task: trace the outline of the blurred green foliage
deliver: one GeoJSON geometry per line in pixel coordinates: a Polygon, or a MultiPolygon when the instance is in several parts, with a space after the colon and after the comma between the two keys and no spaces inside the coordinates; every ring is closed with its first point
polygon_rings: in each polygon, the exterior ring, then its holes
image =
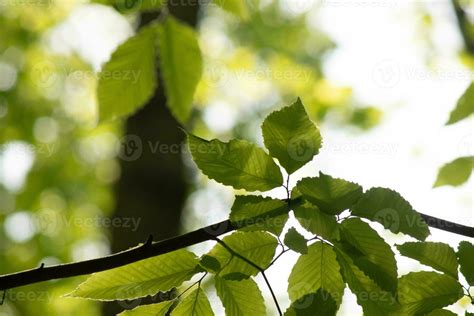
{"type": "MultiPolygon", "coordinates": [[[[94,219],[109,216],[115,202],[111,187],[121,174],[116,158],[116,143],[122,132],[120,123],[98,124],[96,95],[97,75],[93,67],[76,55],[58,55],[52,52],[45,39],[51,30],[65,19],[80,5],[80,1],[45,0],[0,2],[0,65],[2,72],[0,87],[0,275],[45,264],[68,262],[106,254],[108,249],[107,227],[94,219]],[[24,159],[31,159],[31,166],[26,166],[26,181],[15,187],[9,184],[6,168],[19,170],[24,159]],[[13,155],[13,161],[6,162],[6,155],[13,155]]],[[[310,23],[308,14],[289,15],[276,1],[248,7],[245,14],[233,15],[213,5],[204,7],[198,31],[205,64],[204,74],[195,97],[194,129],[212,134],[241,135],[248,139],[256,138],[254,131],[260,116],[265,115],[275,107],[301,96],[311,117],[316,120],[332,120],[341,126],[351,125],[363,130],[371,128],[380,121],[381,113],[374,107],[361,104],[353,97],[351,88],[338,86],[326,79],[323,69],[324,58],[335,46],[329,37],[310,23]],[[216,105],[233,115],[231,124],[217,130],[206,117],[208,109],[216,105]]],[[[0,315],[95,315],[100,313],[99,305],[90,302],[59,298],[70,290],[81,280],[62,280],[8,291],[6,303],[0,310],[0,315]]],[[[111,6],[131,20],[138,12],[160,9],[161,1],[146,0],[137,3],[139,7],[125,8],[122,1],[99,0],[101,4],[111,6]]]]}

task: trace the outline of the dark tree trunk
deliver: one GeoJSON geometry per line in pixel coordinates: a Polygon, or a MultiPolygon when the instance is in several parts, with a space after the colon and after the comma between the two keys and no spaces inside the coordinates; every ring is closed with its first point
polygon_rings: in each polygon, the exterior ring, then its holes
{"type": "MultiPolygon", "coordinates": [[[[131,227],[114,227],[111,232],[112,238],[112,253],[126,249],[145,241],[151,233],[155,241],[171,237],[179,233],[183,204],[185,200],[187,187],[184,177],[185,169],[179,152],[160,151],[159,144],[174,145],[181,144],[184,139],[184,134],[178,127],[179,125],[166,106],[166,98],[163,91],[163,85],[161,80],[153,98],[140,110],[127,120],[125,130],[126,139],[139,139],[141,143],[142,153],[137,159],[129,161],[122,159],[120,161],[122,171],[120,179],[116,187],[116,207],[113,217],[124,218],[130,218],[140,222],[136,230],[131,227]]],[[[179,1],[174,5],[169,5],[170,14],[192,26],[196,26],[198,6],[179,1]]],[[[104,304],[104,315],[115,315],[124,309],[133,307],[139,304],[157,302],[157,297],[138,300],[134,302],[118,302],[104,304]]],[[[156,18],[156,14],[142,14],[141,27],[156,18]]]]}

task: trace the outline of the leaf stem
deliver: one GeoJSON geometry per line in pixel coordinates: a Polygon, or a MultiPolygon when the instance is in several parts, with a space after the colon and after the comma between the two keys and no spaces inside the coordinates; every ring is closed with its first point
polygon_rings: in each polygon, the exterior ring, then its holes
{"type": "Polygon", "coordinates": [[[282,316],[283,315],[277,299],[272,287],[265,273],[265,270],[247,258],[235,251],[223,241],[219,238],[215,238],[215,240],[225,248],[230,253],[244,261],[259,271],[262,275],[264,279],[274,301],[276,307],[280,316],[282,316]]]}

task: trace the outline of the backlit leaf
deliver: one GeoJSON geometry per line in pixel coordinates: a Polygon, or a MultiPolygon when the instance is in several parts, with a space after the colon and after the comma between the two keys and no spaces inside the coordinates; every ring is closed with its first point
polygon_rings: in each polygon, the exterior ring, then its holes
{"type": "Polygon", "coordinates": [[[352,206],[362,196],[362,187],[357,184],[340,179],[331,177],[320,172],[319,177],[309,178],[304,178],[297,183],[297,188],[304,198],[313,204],[317,206],[320,210],[329,214],[338,214],[352,206]]]}
{"type": "Polygon", "coordinates": [[[436,181],[433,187],[437,187],[446,185],[457,186],[461,185],[467,181],[470,177],[472,173],[474,166],[474,157],[470,156],[471,157],[462,157],[455,160],[443,166],[440,170],[436,181]]]}
{"type": "Polygon", "coordinates": [[[197,271],[198,260],[194,254],[184,249],[147,259],[121,267],[94,274],[81,284],[71,293],[67,296],[86,298],[105,301],[131,299],[155,294],[159,291],[167,291],[177,286],[190,279],[197,271]]]}
{"type": "Polygon", "coordinates": [[[339,265],[336,259],[336,255],[330,246],[321,242],[317,242],[308,247],[308,254],[301,255],[291,271],[288,282],[288,293],[291,300],[293,302],[309,294],[315,293],[321,288],[332,296],[338,306],[340,305],[345,285],[342,279],[339,265]]]}
{"type": "Polygon", "coordinates": [[[425,240],[430,233],[427,224],[405,199],[398,193],[392,190],[384,188],[372,188],[366,192],[358,202],[351,210],[353,215],[363,217],[381,223],[387,229],[395,233],[402,233],[407,234],[419,240],[425,240]]]}
{"type": "Polygon", "coordinates": [[[447,275],[441,274],[434,272],[421,271],[410,273],[400,278],[399,283],[398,295],[400,304],[404,315],[426,314],[432,311],[452,304],[462,297],[462,287],[455,279],[447,275]]]}
{"type": "Polygon", "coordinates": [[[302,254],[307,254],[308,252],[308,248],[306,239],[300,234],[298,232],[295,228],[291,227],[288,231],[285,236],[284,241],[285,245],[289,248],[293,250],[302,254]]]}
{"type": "Polygon", "coordinates": [[[376,283],[381,289],[395,293],[397,288],[397,266],[393,251],[389,245],[379,236],[377,232],[366,223],[357,218],[351,218],[343,221],[341,225],[341,238],[345,253],[350,256],[354,264],[376,283]]]}
{"type": "Polygon", "coordinates": [[[371,316],[388,315],[393,311],[397,310],[399,307],[394,296],[389,292],[382,290],[376,283],[354,264],[351,258],[339,248],[335,248],[338,262],[339,262],[344,279],[347,283],[352,292],[356,295],[358,304],[363,307],[364,315],[371,316]]]}
{"type": "Polygon", "coordinates": [[[139,33],[129,39],[118,47],[112,55],[110,60],[104,65],[99,75],[98,88],[97,93],[100,119],[105,120],[117,118],[132,114],[139,108],[145,104],[153,95],[157,85],[156,72],[156,25],[152,25],[142,29],[139,33]]]}
{"type": "Polygon", "coordinates": [[[320,133],[313,122],[309,118],[299,98],[295,103],[278,111],[276,111],[267,116],[262,126],[264,142],[270,153],[273,157],[277,158],[280,163],[287,171],[290,174],[297,170],[310,161],[319,152],[322,141],[320,133]]]}
{"type": "Polygon", "coordinates": [[[227,143],[222,142],[216,139],[209,141],[200,138],[193,135],[188,135],[188,143],[193,159],[201,171],[210,178],[226,185],[230,185],[237,189],[245,189],[248,191],[266,191],[282,185],[283,178],[279,168],[271,157],[260,148],[253,144],[243,140],[232,140],[227,143]]]}
{"type": "Polygon", "coordinates": [[[419,262],[442,272],[444,272],[452,276],[457,279],[458,275],[458,265],[456,255],[453,249],[447,244],[436,242],[409,242],[396,246],[402,255],[406,256],[419,261],[419,262]]]}
{"type": "Polygon", "coordinates": [[[225,316],[266,316],[266,309],[263,297],[261,292],[254,280],[250,278],[245,280],[237,281],[228,280],[217,277],[215,279],[215,285],[217,293],[222,302],[225,309],[225,316]]]}
{"type": "Polygon", "coordinates": [[[194,93],[202,74],[202,57],[195,31],[189,26],[175,19],[171,16],[168,16],[158,29],[160,61],[160,68],[163,78],[165,91],[167,98],[167,104],[173,114],[180,122],[185,123],[188,119],[191,113],[194,93]]]}
{"type": "Polygon", "coordinates": [[[448,119],[447,125],[455,123],[466,118],[474,113],[474,83],[471,83],[470,85],[458,101],[455,109],[451,112],[449,120],[448,119]]]}

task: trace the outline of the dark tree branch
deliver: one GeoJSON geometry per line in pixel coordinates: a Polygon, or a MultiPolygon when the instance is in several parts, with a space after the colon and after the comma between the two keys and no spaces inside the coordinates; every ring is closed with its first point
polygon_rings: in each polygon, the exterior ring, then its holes
{"type": "MultiPolygon", "coordinates": [[[[216,240],[216,237],[235,230],[242,227],[256,223],[261,217],[243,223],[233,224],[228,220],[217,223],[197,230],[192,232],[158,242],[151,242],[151,238],[144,244],[135,248],[104,257],[80,262],[44,267],[43,264],[38,268],[0,276],[0,291],[49,280],[65,278],[89,274],[123,266],[135,262],[152,257],[167,253],[203,242],[216,240]]],[[[439,229],[468,237],[474,238],[474,228],[444,220],[428,215],[420,213],[421,216],[427,223],[431,227],[439,229]]],[[[276,210],[271,217],[280,215],[287,211],[286,207],[276,210]]]]}

